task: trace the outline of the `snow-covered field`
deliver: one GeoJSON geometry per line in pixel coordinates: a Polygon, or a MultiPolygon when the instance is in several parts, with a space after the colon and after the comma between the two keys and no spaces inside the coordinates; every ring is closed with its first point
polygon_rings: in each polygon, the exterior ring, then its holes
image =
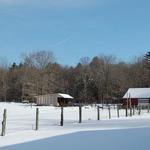
{"type": "MultiPolygon", "coordinates": [[[[117,118],[117,110],[113,108],[111,109],[112,119],[109,119],[109,114],[108,109],[101,110],[101,121],[97,121],[97,108],[89,106],[84,107],[82,116],[83,118],[83,123],[81,124],[78,123],[79,117],[79,112],[77,107],[70,107],[64,108],[64,127],[59,126],[60,122],[60,108],[50,107],[39,107],[40,113],[40,119],[39,130],[35,132],[35,112],[37,107],[35,106],[32,107],[26,104],[14,103],[0,103],[0,122],[2,121],[2,117],[4,108],[7,108],[7,128],[5,137],[0,137],[0,150],[24,150],[28,149],[35,150],[33,149],[40,150],[42,149],[47,150],[49,149],[56,150],[60,149],[65,150],[73,149],[72,150],[80,149],[84,149],[88,150],[92,149],[96,150],[97,149],[107,150],[111,149],[120,150],[135,150],[149,150],[149,146],[150,124],[150,113],[147,113],[147,110],[142,110],[140,117],[136,112],[135,116],[131,117],[125,117],[125,110],[120,110],[120,118],[117,118]]],[[[0,130],[1,132],[1,125],[0,130]]]]}

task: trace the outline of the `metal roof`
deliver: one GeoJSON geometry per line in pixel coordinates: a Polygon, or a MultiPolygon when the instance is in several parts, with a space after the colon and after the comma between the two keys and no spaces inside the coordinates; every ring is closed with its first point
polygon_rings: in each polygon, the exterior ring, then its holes
{"type": "Polygon", "coordinates": [[[150,98],[150,88],[132,88],[128,89],[128,90],[124,96],[123,98],[142,98],[140,99],[145,98],[150,98]]]}
{"type": "Polygon", "coordinates": [[[36,98],[46,96],[55,96],[60,98],[73,99],[73,97],[68,94],[56,93],[52,94],[48,94],[35,96],[36,98]]]}
{"type": "Polygon", "coordinates": [[[72,99],[74,98],[68,94],[66,94],[58,93],[59,97],[63,98],[72,99]]]}

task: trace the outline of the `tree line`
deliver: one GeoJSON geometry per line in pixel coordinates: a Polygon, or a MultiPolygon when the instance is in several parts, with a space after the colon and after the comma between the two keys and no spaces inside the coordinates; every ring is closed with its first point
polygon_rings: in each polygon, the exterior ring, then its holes
{"type": "Polygon", "coordinates": [[[20,64],[14,63],[12,65],[8,65],[2,61],[0,63],[0,101],[13,101],[20,102],[25,100],[29,100],[31,102],[35,101],[35,96],[40,95],[51,93],[67,93],[71,95],[75,98],[75,102],[90,103],[114,103],[118,102],[122,97],[128,88],[141,87],[150,87],[150,52],[147,52],[145,55],[135,59],[132,63],[122,62],[124,61],[118,61],[114,56],[110,55],[104,55],[96,56],[90,60],[91,59],[87,57],[81,58],[80,62],[75,66],[63,66],[57,63],[54,56],[53,52],[47,51],[38,51],[27,54],[23,57],[20,64]]]}

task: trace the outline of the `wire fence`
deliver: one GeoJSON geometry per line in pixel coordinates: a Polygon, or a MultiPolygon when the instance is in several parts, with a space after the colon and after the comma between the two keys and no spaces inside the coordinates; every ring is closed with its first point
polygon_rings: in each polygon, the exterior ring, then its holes
{"type": "Polygon", "coordinates": [[[140,108],[122,109],[120,108],[116,105],[110,105],[106,107],[101,108],[103,107],[98,106],[94,105],[96,106],[82,106],[80,111],[79,107],[64,107],[62,112],[60,107],[42,107],[32,106],[34,107],[26,106],[24,107],[20,106],[12,108],[7,108],[6,112],[5,113],[4,109],[0,109],[0,122],[2,122],[0,129],[2,137],[6,134],[20,132],[30,130],[38,130],[49,129],[49,127],[56,126],[61,126],[60,122],[63,121],[64,126],[77,124],[78,123],[88,123],[91,121],[100,121],[105,120],[116,119],[141,116],[149,113],[149,107],[145,109],[140,108]],[[37,114],[37,107],[39,112],[37,114]]]}

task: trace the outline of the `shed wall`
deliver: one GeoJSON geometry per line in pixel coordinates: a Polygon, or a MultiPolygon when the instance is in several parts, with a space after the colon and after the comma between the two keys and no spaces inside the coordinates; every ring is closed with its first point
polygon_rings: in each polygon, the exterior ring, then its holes
{"type": "Polygon", "coordinates": [[[47,106],[52,105],[57,106],[58,104],[57,95],[53,94],[51,95],[42,95],[37,97],[37,105],[49,105],[47,106]]]}
{"type": "MultiPolygon", "coordinates": [[[[139,99],[137,98],[131,98],[131,105],[133,106],[137,106],[139,103],[139,99]]],[[[126,106],[127,106],[127,99],[123,99],[123,105],[126,106]]],[[[150,102],[150,97],[149,99],[149,104],[150,102]]],[[[142,102],[142,99],[141,100],[142,102]]],[[[128,103],[128,105],[129,105],[129,104],[128,103]]]]}

